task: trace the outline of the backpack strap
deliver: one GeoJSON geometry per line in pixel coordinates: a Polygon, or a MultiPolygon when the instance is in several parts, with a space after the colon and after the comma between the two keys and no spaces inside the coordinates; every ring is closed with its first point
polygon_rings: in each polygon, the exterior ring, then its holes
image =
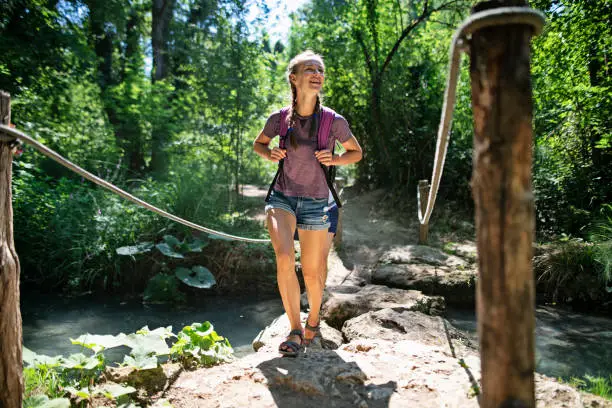
{"type": "Polygon", "coordinates": [[[286,138],[289,130],[287,121],[287,117],[289,109],[288,107],[284,107],[280,109],[280,114],[279,145],[280,149],[284,149],[286,144],[286,138]]]}
{"type": "MultiPolygon", "coordinates": [[[[287,123],[287,117],[289,109],[288,107],[284,107],[280,109],[280,117],[279,140],[279,148],[285,149],[287,136],[290,130],[287,123]]],[[[264,202],[268,202],[275,184],[283,168],[284,159],[281,159],[279,162],[277,171],[270,186],[267,194],[264,202]]]]}
{"type": "Polygon", "coordinates": [[[318,148],[321,150],[328,149],[329,137],[331,133],[331,129],[333,122],[335,118],[335,111],[329,108],[322,106],[321,109],[321,117],[319,122],[318,137],[318,148]]]}
{"type": "MultiPolygon", "coordinates": [[[[332,125],[336,115],[335,111],[329,108],[322,106],[321,109],[321,117],[319,122],[318,137],[318,146],[319,150],[328,149],[330,148],[329,143],[332,125]]],[[[323,169],[328,187],[338,208],[343,207],[333,184],[336,172],[335,166],[330,166],[328,167],[321,164],[321,168],[323,169]]],[[[331,147],[332,155],[335,147],[335,140],[334,143],[331,147]]]]}

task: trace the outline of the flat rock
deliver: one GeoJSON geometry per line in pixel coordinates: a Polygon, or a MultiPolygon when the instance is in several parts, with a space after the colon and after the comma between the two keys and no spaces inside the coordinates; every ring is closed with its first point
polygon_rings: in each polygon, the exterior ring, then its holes
{"type": "Polygon", "coordinates": [[[407,246],[396,247],[384,253],[380,258],[379,263],[384,264],[398,264],[421,263],[437,266],[445,266],[453,269],[458,268],[467,268],[468,262],[458,256],[450,255],[436,248],[422,245],[405,245],[407,246]]]}
{"type": "Polygon", "coordinates": [[[381,285],[367,285],[352,293],[330,292],[329,298],[322,308],[322,317],[331,327],[341,328],[345,321],[370,311],[391,308],[419,311],[431,315],[441,315],[445,309],[444,297],[436,296],[427,296],[419,291],[391,288],[381,285]]]}
{"type": "MultiPolygon", "coordinates": [[[[126,383],[138,389],[144,389],[149,394],[153,394],[164,389],[167,383],[168,379],[166,372],[162,366],[158,366],[155,368],[143,370],[139,370],[133,367],[129,367],[107,367],[105,373],[106,380],[117,383],[126,383]]],[[[178,364],[174,364],[173,366],[178,366],[178,364]]]]}
{"type": "Polygon", "coordinates": [[[394,341],[406,340],[417,341],[422,344],[434,346],[447,347],[453,353],[457,352],[452,344],[453,342],[461,348],[461,353],[476,352],[476,346],[471,344],[470,340],[445,319],[438,316],[431,316],[418,312],[405,310],[387,309],[382,309],[377,311],[363,314],[347,321],[343,325],[342,332],[346,339],[350,341],[358,339],[378,339],[394,341]]]}
{"type": "Polygon", "coordinates": [[[445,245],[445,251],[449,252],[462,258],[466,259],[470,262],[477,262],[477,247],[475,242],[467,241],[457,243],[459,242],[452,242],[445,245]]]}
{"type": "Polygon", "coordinates": [[[405,263],[378,264],[372,272],[371,277],[372,283],[397,288],[419,290],[425,294],[443,296],[448,304],[473,307],[475,300],[475,285],[477,278],[477,273],[474,269],[466,268],[455,269],[444,266],[438,266],[422,263],[405,263]]]}
{"type": "MultiPolygon", "coordinates": [[[[260,351],[262,348],[270,352],[276,351],[281,342],[284,341],[290,330],[290,325],[287,315],[283,314],[262,330],[253,341],[252,344],[254,351],[260,351]]],[[[321,339],[313,344],[311,348],[336,349],[343,343],[342,332],[329,326],[323,319],[320,324],[321,339]]],[[[301,313],[301,318],[303,323],[306,321],[307,313],[301,313]]]]}

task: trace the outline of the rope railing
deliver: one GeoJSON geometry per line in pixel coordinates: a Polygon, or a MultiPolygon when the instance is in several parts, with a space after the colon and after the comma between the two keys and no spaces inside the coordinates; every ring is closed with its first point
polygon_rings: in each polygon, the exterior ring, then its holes
{"type": "Polygon", "coordinates": [[[545,22],[544,14],[528,7],[502,7],[479,12],[472,15],[457,29],[453,37],[450,50],[450,62],[440,123],[438,131],[437,141],[431,185],[424,214],[419,201],[417,206],[420,225],[427,225],[431,216],[435,202],[444,165],[448,144],[456,95],[456,89],[460,70],[461,52],[468,50],[468,36],[474,32],[483,28],[502,25],[525,24],[532,26],[536,35],[540,33],[545,22]]]}
{"type": "Polygon", "coordinates": [[[269,243],[270,239],[256,239],[237,236],[214,230],[189,221],[167,212],[140,199],[125,191],[105,180],[96,176],[71,162],[51,149],[47,147],[33,138],[18,130],[5,125],[0,124],[0,134],[4,133],[30,145],[39,152],[67,168],[100,186],[146,209],[173,221],[177,222],[186,226],[209,234],[215,237],[220,237],[230,240],[254,243],[269,243]]]}

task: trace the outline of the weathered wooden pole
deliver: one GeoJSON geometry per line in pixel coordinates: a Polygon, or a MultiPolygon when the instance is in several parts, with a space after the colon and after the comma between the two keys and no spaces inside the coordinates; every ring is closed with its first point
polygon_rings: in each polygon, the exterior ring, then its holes
{"type": "MultiPolygon", "coordinates": [[[[23,391],[22,334],[22,324],[20,310],[19,277],[19,260],[14,246],[13,231],[12,195],[11,191],[13,142],[14,138],[0,134],[0,408],[21,408],[23,391]]],[[[0,91],[0,122],[5,125],[10,125],[10,94],[0,91]]]]}
{"type": "MultiPolygon", "coordinates": [[[[530,40],[533,30],[531,26],[516,24],[482,29],[473,33],[470,46],[471,62],[470,66],[472,101],[474,120],[474,148],[472,186],[475,201],[479,271],[477,298],[478,329],[480,345],[482,385],[481,408],[522,407],[535,408],[534,371],[535,362],[534,353],[534,282],[532,268],[532,244],[534,236],[534,199],[531,182],[532,152],[532,100],[530,74],[530,40]]],[[[504,6],[527,6],[524,0],[499,0],[480,3],[474,7],[473,12],[504,6]]]]}
{"type": "MultiPolygon", "coordinates": [[[[419,180],[418,187],[418,191],[420,211],[421,214],[425,214],[429,195],[430,187],[428,180],[419,180]]],[[[428,240],[428,223],[424,224],[420,224],[419,235],[419,244],[426,244],[428,240]]]]}

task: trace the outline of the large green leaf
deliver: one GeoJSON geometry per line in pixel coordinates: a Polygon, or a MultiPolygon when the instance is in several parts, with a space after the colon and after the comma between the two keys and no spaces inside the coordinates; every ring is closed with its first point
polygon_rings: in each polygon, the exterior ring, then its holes
{"type": "Polygon", "coordinates": [[[180,246],[181,244],[181,242],[175,237],[171,235],[164,235],[163,238],[166,244],[167,244],[172,248],[176,248],[180,246]]]}
{"type": "Polygon", "coordinates": [[[45,395],[39,395],[30,397],[23,401],[23,408],[70,408],[70,400],[66,398],[62,398],[50,399],[45,395]]]}
{"type": "Polygon", "coordinates": [[[216,280],[214,276],[207,268],[198,265],[193,267],[189,269],[182,267],[177,268],[175,271],[175,276],[182,282],[190,286],[200,288],[208,289],[216,285],[216,280]]]}
{"type": "Polygon", "coordinates": [[[25,347],[23,347],[22,357],[24,362],[25,363],[30,366],[46,366],[51,367],[60,366],[62,357],[58,356],[52,357],[36,353],[25,347]]]}
{"type": "Polygon", "coordinates": [[[202,248],[206,247],[208,244],[208,242],[205,242],[198,239],[194,239],[192,242],[188,243],[188,245],[189,251],[194,252],[201,252],[202,248]]]}
{"type": "Polygon", "coordinates": [[[126,335],[122,333],[116,336],[110,335],[95,335],[87,333],[78,337],[77,339],[70,339],[73,344],[82,346],[90,349],[97,353],[103,350],[125,345],[125,339],[126,335]]]}
{"type": "Polygon", "coordinates": [[[116,249],[116,254],[124,256],[132,256],[148,252],[153,248],[153,243],[149,242],[144,242],[138,244],[134,246],[124,246],[116,249]]]}
{"type": "Polygon", "coordinates": [[[127,366],[135,368],[139,370],[144,370],[156,368],[158,364],[157,356],[148,356],[145,354],[139,354],[137,355],[128,355],[124,356],[123,364],[127,366]]]}
{"type": "Polygon", "coordinates": [[[89,399],[93,395],[89,388],[84,388],[78,389],[74,387],[66,387],[63,389],[71,394],[71,396],[72,396],[85,399],[89,399]]]}
{"type": "Polygon", "coordinates": [[[73,369],[80,369],[91,370],[97,367],[101,362],[95,357],[88,357],[81,353],[77,353],[69,356],[69,357],[62,359],[61,365],[66,368],[73,369]]]}
{"type": "Polygon", "coordinates": [[[96,393],[104,395],[107,398],[114,400],[122,396],[131,394],[137,391],[134,387],[128,386],[124,386],[117,384],[112,383],[108,383],[103,385],[96,389],[96,393]]]}
{"type": "Polygon", "coordinates": [[[174,251],[168,244],[164,243],[161,243],[156,245],[157,249],[164,255],[169,257],[181,259],[185,257],[180,253],[174,251]]]}
{"type": "Polygon", "coordinates": [[[172,326],[162,327],[161,327],[151,330],[147,327],[149,326],[144,326],[144,327],[137,331],[136,334],[145,335],[157,335],[164,339],[173,337],[177,337],[176,336],[172,331],[172,326]]]}
{"type": "Polygon", "coordinates": [[[158,334],[148,334],[144,335],[140,334],[131,334],[126,336],[125,345],[131,348],[134,355],[148,355],[152,354],[159,355],[168,355],[170,350],[163,337],[158,334]]]}

